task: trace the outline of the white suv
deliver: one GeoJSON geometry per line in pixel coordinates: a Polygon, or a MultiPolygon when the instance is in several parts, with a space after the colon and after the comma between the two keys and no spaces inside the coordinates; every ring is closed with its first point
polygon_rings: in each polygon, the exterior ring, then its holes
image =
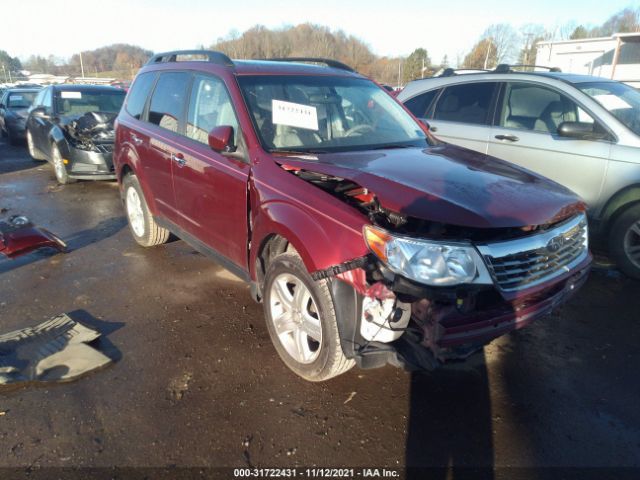
{"type": "Polygon", "coordinates": [[[622,83],[597,77],[562,73],[558,71],[517,72],[502,64],[494,71],[460,75],[450,68],[440,76],[411,82],[397,97],[416,117],[427,120],[431,130],[442,140],[510,161],[546,176],[578,193],[588,203],[592,234],[595,245],[607,250],[622,270],[630,276],[640,279],[640,92],[622,83]]]}

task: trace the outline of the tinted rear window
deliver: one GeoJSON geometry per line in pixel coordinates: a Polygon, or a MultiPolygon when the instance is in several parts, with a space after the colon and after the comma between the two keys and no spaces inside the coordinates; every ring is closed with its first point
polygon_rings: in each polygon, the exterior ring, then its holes
{"type": "Polygon", "coordinates": [[[190,79],[190,73],[172,72],[170,73],[162,73],[159,78],[152,96],[149,110],[148,121],[154,124],[176,133],[182,120],[186,99],[187,86],[190,79]]]}
{"type": "Polygon", "coordinates": [[[11,109],[21,109],[30,107],[38,92],[12,92],[8,94],[7,107],[11,109]]]}
{"type": "Polygon", "coordinates": [[[128,113],[137,119],[140,119],[144,109],[146,101],[154,82],[156,76],[155,72],[149,72],[138,75],[127,98],[126,107],[125,107],[128,113]]]}
{"type": "Polygon", "coordinates": [[[79,89],[77,90],[67,90],[57,91],[55,95],[55,110],[58,114],[65,115],[80,115],[89,112],[101,112],[118,113],[123,103],[125,96],[125,92],[117,90],[108,90],[100,91],[94,90],[88,91],[79,89]]]}
{"type": "Polygon", "coordinates": [[[421,118],[425,118],[427,115],[427,111],[438,93],[441,90],[438,89],[426,92],[409,99],[404,104],[416,117],[421,118]]]}
{"type": "Polygon", "coordinates": [[[490,82],[484,82],[450,86],[446,88],[437,103],[434,114],[434,119],[465,123],[470,124],[487,124],[489,119],[489,111],[496,83],[490,82]]]}

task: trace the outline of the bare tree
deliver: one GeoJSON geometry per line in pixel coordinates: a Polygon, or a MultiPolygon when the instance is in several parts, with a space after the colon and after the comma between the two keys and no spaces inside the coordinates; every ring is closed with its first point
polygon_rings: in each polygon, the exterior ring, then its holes
{"type": "MultiPolygon", "coordinates": [[[[501,24],[493,24],[487,28],[481,38],[484,39],[490,39],[491,43],[496,50],[495,57],[496,64],[511,62],[515,57],[519,43],[519,37],[518,32],[509,24],[503,23],[501,24]]],[[[487,65],[490,67],[496,65],[487,65]]]]}

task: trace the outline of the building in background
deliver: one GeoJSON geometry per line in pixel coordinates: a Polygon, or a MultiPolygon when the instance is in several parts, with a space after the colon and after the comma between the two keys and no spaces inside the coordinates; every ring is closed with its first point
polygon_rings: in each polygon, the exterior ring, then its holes
{"type": "Polygon", "coordinates": [[[536,64],[541,66],[558,67],[564,72],[593,75],[618,80],[629,84],[640,89],[640,32],[637,33],[619,33],[609,37],[591,38],[563,41],[547,41],[537,43],[536,64]]]}

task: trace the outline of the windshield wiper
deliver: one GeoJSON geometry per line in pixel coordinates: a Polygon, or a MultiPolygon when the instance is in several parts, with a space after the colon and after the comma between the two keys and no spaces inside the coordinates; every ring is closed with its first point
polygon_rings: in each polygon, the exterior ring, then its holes
{"type": "Polygon", "coordinates": [[[405,148],[419,148],[415,145],[411,144],[387,144],[385,145],[380,145],[372,147],[371,150],[396,149],[405,148]]]}
{"type": "Polygon", "coordinates": [[[281,154],[298,155],[317,154],[328,153],[327,151],[323,150],[307,149],[309,150],[277,149],[272,149],[268,152],[275,154],[281,154]]]}

